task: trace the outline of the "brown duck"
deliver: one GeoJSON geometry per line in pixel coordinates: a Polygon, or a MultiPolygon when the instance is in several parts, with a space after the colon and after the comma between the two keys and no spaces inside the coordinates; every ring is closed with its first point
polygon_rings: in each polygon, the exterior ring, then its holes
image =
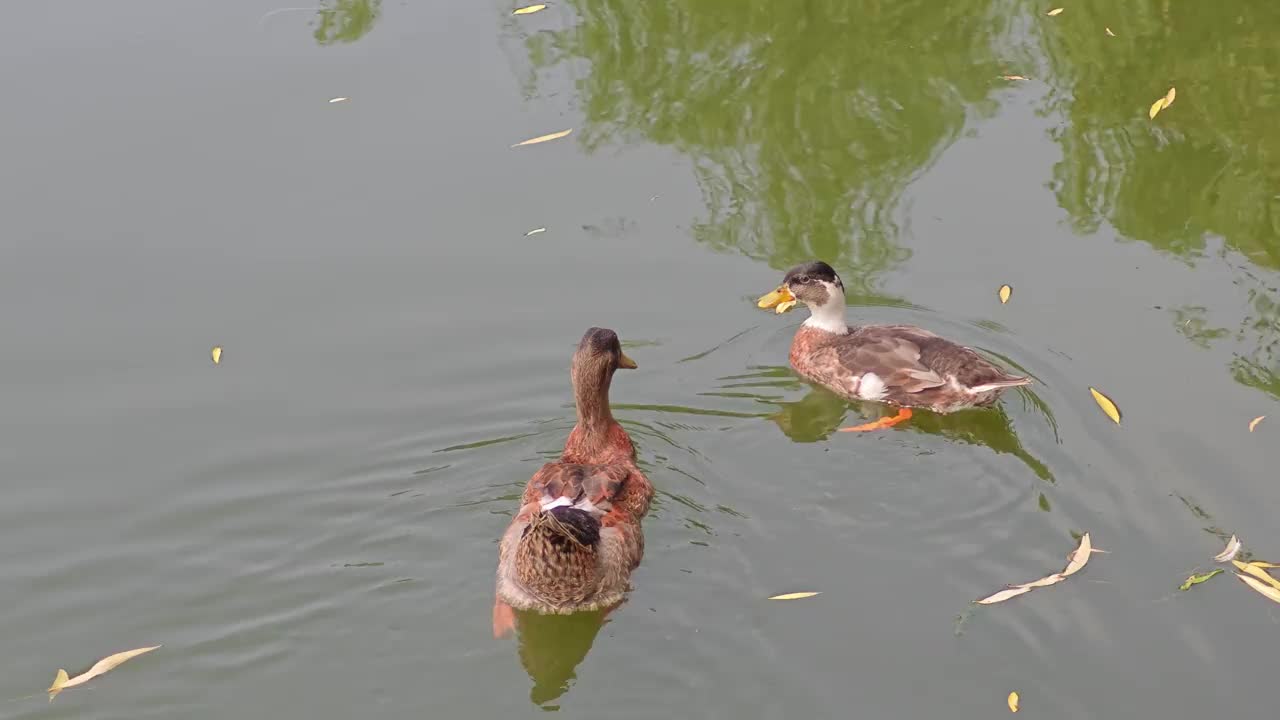
{"type": "Polygon", "coordinates": [[[648,511],[654,489],[635,463],[635,450],[627,433],[611,414],[608,392],[616,369],[637,367],[623,352],[615,331],[593,327],[586,332],[573,356],[571,374],[578,420],[569,435],[560,460],[545,464],[527,483],[519,509],[500,542],[494,613],[494,634],[499,637],[515,627],[514,608],[549,614],[562,614],[616,607],[623,599],[632,572],[643,556],[642,518],[648,511]]]}
{"type": "Polygon", "coordinates": [[[897,415],[841,431],[867,431],[891,426],[911,418],[911,408],[925,408],[943,414],[966,408],[992,406],[1005,389],[1032,383],[1030,378],[1009,374],[974,351],[921,328],[908,325],[873,325],[855,326],[847,324],[844,288],[838,274],[826,262],[816,261],[796,266],[787,272],[780,286],[758,300],[758,306],[782,313],[802,302],[810,309],[810,316],[796,333],[790,351],[790,363],[799,375],[848,399],[882,402],[900,408],[897,415]]]}

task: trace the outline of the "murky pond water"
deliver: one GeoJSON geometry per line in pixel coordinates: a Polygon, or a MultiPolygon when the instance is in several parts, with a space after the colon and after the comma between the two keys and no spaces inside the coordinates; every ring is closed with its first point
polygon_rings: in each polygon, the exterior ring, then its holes
{"type": "Polygon", "coordinates": [[[1256,558],[1280,560],[1275,441],[1280,415],[1280,5],[1252,0],[1190,3],[1079,1],[1054,18],[1028,2],[567,0],[522,17],[509,4],[332,0],[299,9],[243,0],[198,4],[151,1],[127,3],[48,2],[9,7],[2,36],[5,129],[0,469],[7,497],[0,507],[0,633],[8,660],[0,685],[0,717],[529,717],[548,709],[583,718],[994,717],[1014,689],[1035,718],[1272,717],[1280,609],[1227,574],[1179,593],[1236,532],[1256,558]],[[589,325],[616,328],[641,369],[618,377],[611,397],[658,492],[631,600],[602,625],[592,616],[532,622],[518,640],[493,641],[489,629],[496,543],[531,472],[559,450],[573,421],[567,358],[589,325]],[[1004,359],[1039,381],[995,410],[918,416],[900,429],[860,436],[833,430],[880,414],[804,385],[786,368],[788,343],[804,312],[777,317],[753,306],[788,266],[818,256],[834,264],[850,289],[851,314],[867,322],[916,322],[1004,359]],[[1108,552],[1065,583],[991,608],[973,599],[1058,569],[1081,531],[1108,552]],[[114,651],[160,643],[165,647],[49,704],[39,693],[60,666],[75,671],[114,651]],[[1125,415],[1116,427],[1093,404],[1090,385],[1111,395],[1125,415]],[[512,143],[571,127],[568,138],[513,150],[512,143]],[[1146,110],[1172,86],[1178,99],[1152,121],[1146,110]],[[823,594],[789,604],[764,598],[801,589],[823,594]]]}

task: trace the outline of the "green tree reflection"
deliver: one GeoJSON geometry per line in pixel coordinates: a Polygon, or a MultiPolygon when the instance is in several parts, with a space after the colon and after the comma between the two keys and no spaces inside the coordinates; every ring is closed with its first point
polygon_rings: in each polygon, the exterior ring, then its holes
{"type": "Polygon", "coordinates": [[[537,64],[586,59],[591,66],[576,88],[587,120],[582,136],[587,147],[633,139],[670,146],[692,158],[710,215],[693,229],[698,240],[718,249],[745,253],[780,268],[817,255],[839,266],[850,293],[873,295],[876,277],[907,258],[899,205],[905,188],[959,135],[971,113],[991,113],[997,106],[988,96],[1001,69],[992,41],[1008,27],[1007,3],[975,0],[944,3],[867,0],[811,0],[803,2],[746,2],[739,0],[570,0],[582,22],[551,36],[531,38],[530,55],[537,64]]]}
{"type": "Polygon", "coordinates": [[[317,13],[317,25],[313,35],[317,43],[324,46],[340,43],[351,43],[357,41],[369,32],[380,17],[382,0],[323,0],[321,7],[317,13]]]}
{"type": "MultiPolygon", "coordinates": [[[[1236,270],[1238,284],[1249,289],[1250,308],[1232,339],[1239,344],[1230,369],[1235,380],[1280,398],[1280,326],[1276,272],[1280,267],[1280,132],[1280,58],[1274,38],[1280,29],[1280,5],[1273,3],[1171,3],[1154,0],[1117,6],[1101,0],[1085,0],[1071,7],[1072,21],[1045,26],[1042,42],[1055,89],[1048,106],[1068,119],[1058,137],[1064,154],[1054,173],[1056,195],[1079,232],[1093,232],[1105,221],[1122,234],[1196,263],[1218,238],[1228,254],[1237,254],[1248,261],[1236,270]],[[1145,111],[1170,85],[1178,88],[1177,102],[1152,122],[1145,111]],[[1113,38],[1100,31],[1105,25],[1117,32],[1113,38]]],[[[1222,331],[1184,333],[1200,346],[1233,335],[1222,331]]]]}

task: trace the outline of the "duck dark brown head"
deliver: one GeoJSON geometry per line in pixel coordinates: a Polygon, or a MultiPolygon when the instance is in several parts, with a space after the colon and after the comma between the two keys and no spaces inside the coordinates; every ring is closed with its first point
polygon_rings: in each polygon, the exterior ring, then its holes
{"type": "Polygon", "coordinates": [[[793,267],[784,276],[782,284],[776,289],[758,300],[758,307],[775,309],[777,313],[785,312],[801,302],[810,308],[811,316],[804,324],[809,327],[833,333],[844,334],[848,327],[844,319],[845,311],[844,287],[838,273],[826,262],[814,261],[793,267]]]}
{"type": "Polygon", "coordinates": [[[604,442],[609,427],[615,423],[609,408],[609,390],[614,372],[620,368],[633,369],[638,366],[622,350],[617,334],[610,329],[594,327],[587,330],[573,356],[571,374],[579,424],[595,441],[604,442]]]}
{"type": "Polygon", "coordinates": [[[603,361],[611,365],[615,368],[634,369],[638,366],[622,351],[620,341],[615,331],[606,328],[592,327],[587,330],[579,344],[574,359],[575,366],[580,362],[598,362],[603,361]]]}

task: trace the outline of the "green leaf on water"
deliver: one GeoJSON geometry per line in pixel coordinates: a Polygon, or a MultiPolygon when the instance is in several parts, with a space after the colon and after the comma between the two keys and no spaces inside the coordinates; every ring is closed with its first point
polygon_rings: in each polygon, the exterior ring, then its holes
{"type": "Polygon", "coordinates": [[[1224,572],[1222,569],[1216,569],[1210,572],[1200,575],[1190,575],[1179,588],[1182,591],[1188,591],[1192,586],[1200,584],[1210,579],[1215,576],[1224,572]]]}

